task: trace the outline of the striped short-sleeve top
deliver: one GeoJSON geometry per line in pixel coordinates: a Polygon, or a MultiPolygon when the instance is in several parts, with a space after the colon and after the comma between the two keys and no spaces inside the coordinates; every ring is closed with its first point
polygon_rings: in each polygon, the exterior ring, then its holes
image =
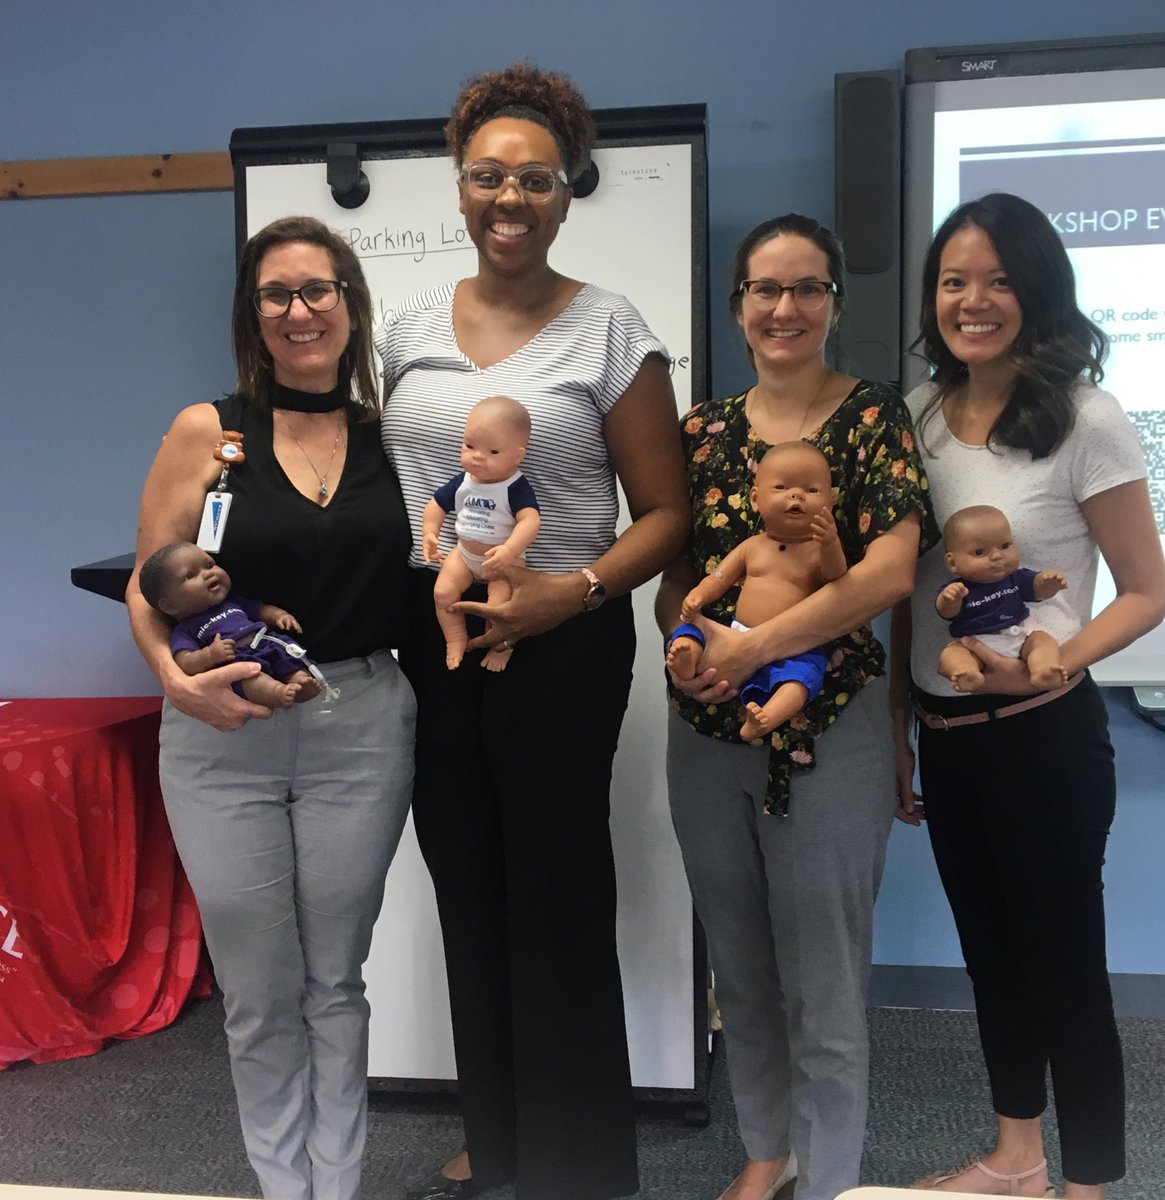
{"type": "MultiPolygon", "coordinates": [[[[614,542],[618,505],[614,471],[603,435],[603,420],[629,386],[648,354],[667,354],[635,308],[623,297],[586,283],[567,307],[522,347],[495,365],[480,369],[458,347],[452,318],[456,282],[415,295],[393,312],[375,332],[374,343],[383,364],[386,397],[382,423],[382,445],[400,480],[413,536],[412,566],[423,567],[421,525],[425,506],[437,488],[460,470],[460,452],[466,416],[477,402],[491,395],[507,394],[527,406],[533,427],[522,471],[528,476],[541,508],[542,528],[526,556],[531,568],[564,573],[592,563],[614,542]]],[[[443,552],[453,547],[453,522],[446,522],[441,544],[443,552]]]]}

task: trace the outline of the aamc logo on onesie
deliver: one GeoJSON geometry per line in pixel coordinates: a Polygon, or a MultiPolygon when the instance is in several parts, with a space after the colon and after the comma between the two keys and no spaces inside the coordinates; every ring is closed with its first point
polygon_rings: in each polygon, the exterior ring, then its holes
{"type": "Polygon", "coordinates": [[[0,981],[14,969],[15,962],[24,957],[15,918],[6,906],[0,903],[0,981]]]}

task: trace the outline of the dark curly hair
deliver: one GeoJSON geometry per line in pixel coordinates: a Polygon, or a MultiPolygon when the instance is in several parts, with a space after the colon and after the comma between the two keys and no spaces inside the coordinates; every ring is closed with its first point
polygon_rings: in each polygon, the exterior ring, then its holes
{"type": "Polygon", "coordinates": [[[358,259],[349,245],[325,224],[311,217],[288,217],[274,221],[252,236],[245,246],[239,264],[232,310],[232,341],[238,375],[237,390],[259,406],[269,407],[274,390],[274,363],[260,333],[260,319],[252,300],[262,259],[272,249],[288,243],[303,242],[322,247],[330,257],[335,278],[347,284],[345,298],[350,319],[355,326],[338,365],[339,385],[348,387],[348,399],[370,417],[380,413],[372,339],[373,315],[371,295],[358,259]]]}
{"type": "Polygon", "coordinates": [[[153,609],[160,611],[171,582],[168,572],[169,561],[173,554],[191,544],[186,542],[177,542],[163,546],[152,554],[142,565],[139,572],[139,586],[142,596],[153,609]]]}
{"type": "MultiPolygon", "coordinates": [[[[802,237],[814,244],[826,255],[830,279],[835,284],[834,311],[836,318],[844,311],[846,295],[846,265],[844,251],[839,239],[833,231],[813,218],[794,213],[789,213],[762,222],[747,234],[737,246],[733,256],[732,277],[732,289],[729,296],[729,307],[734,316],[739,316],[742,308],[741,285],[748,276],[750,259],[757,249],[774,238],[783,235],[802,237]]],[[[746,351],[750,364],[755,365],[755,355],[746,342],[746,351]]]]}
{"type": "Polygon", "coordinates": [[[509,68],[480,75],[468,81],[457,98],[445,132],[448,149],[458,166],[462,165],[465,146],[485,123],[497,117],[509,116],[532,121],[547,129],[556,140],[567,177],[573,182],[587,166],[595,136],[594,123],[587,101],[565,74],[543,71],[529,62],[516,61],[509,68]]]}
{"type": "Polygon", "coordinates": [[[921,412],[917,423],[920,435],[945,398],[967,379],[967,366],[948,349],[937,322],[937,294],[942,254],[951,238],[966,227],[977,227],[989,237],[1021,309],[1022,327],[1007,355],[1017,375],[1010,399],[989,433],[987,442],[1029,451],[1035,460],[1048,456],[1070,432],[1074,422],[1072,388],[1082,374],[1099,384],[1108,343],[1104,333],[1081,312],[1076,301],[1074,273],[1061,239],[1044,213],[1028,201],[1009,193],[993,193],[959,206],[947,217],[934,236],[924,262],[919,336],[912,346],[932,365],[936,393],[921,412]]]}

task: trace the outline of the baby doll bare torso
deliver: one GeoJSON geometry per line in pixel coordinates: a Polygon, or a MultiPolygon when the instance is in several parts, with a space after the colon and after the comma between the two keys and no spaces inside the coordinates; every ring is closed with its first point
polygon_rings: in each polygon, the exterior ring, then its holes
{"type": "MultiPolygon", "coordinates": [[[[749,629],[791,608],[846,571],[846,561],[832,513],[831,473],[827,459],[808,442],[789,442],[771,448],[758,467],[750,502],[764,524],[764,530],[739,545],[685,597],[680,614],[685,622],[692,622],[704,607],[723,596],[729,588],[740,582],[735,622],[749,629]]],[[[824,675],[824,658],[815,652],[773,664],[747,682],[741,693],[746,715],[740,734],[746,741],[765,735],[797,714],[816,693],[824,675]],[[760,690],[763,677],[764,685],[760,698],[750,699],[750,690],[760,690]]],[[[693,625],[677,629],[669,644],[668,665],[676,679],[690,679],[696,674],[704,645],[693,625]]]]}

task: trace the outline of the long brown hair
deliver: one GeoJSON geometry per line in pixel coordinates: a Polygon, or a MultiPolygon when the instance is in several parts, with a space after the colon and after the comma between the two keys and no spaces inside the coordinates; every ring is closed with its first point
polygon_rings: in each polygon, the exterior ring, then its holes
{"type": "Polygon", "coordinates": [[[244,248],[239,265],[232,309],[232,343],[238,375],[237,390],[260,407],[270,407],[274,390],[274,364],[260,333],[259,317],[252,300],[257,285],[259,266],[269,250],[288,243],[303,242],[321,247],[328,253],[336,279],[348,284],[344,294],[353,329],[339,364],[339,384],[348,388],[348,399],[374,417],[380,410],[372,337],[373,321],[371,295],[356,254],[336,233],[315,218],[297,216],[275,220],[251,237],[244,248]]]}

